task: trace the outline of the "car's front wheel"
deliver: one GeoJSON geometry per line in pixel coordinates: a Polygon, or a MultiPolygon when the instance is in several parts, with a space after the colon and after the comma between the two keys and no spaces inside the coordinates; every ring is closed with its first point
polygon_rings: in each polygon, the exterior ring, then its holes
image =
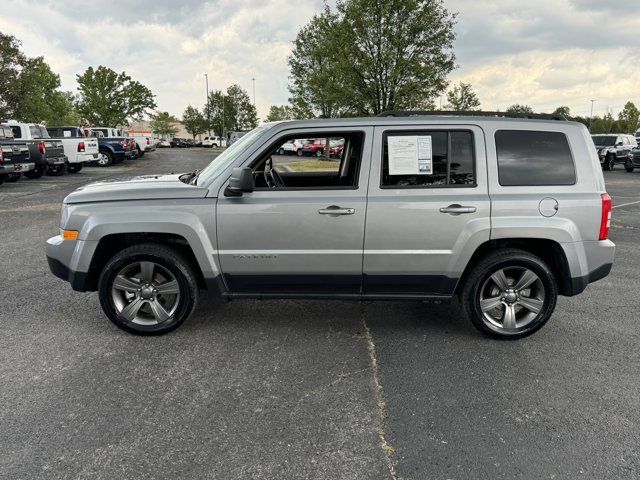
{"type": "Polygon", "coordinates": [[[96,163],[101,167],[109,167],[113,162],[113,158],[110,152],[106,151],[102,151],[99,153],[99,157],[96,163]]]}
{"type": "Polygon", "coordinates": [[[606,159],[605,168],[606,170],[613,171],[615,166],[615,155],[611,154],[609,154],[606,159]]]}
{"type": "Polygon", "coordinates": [[[548,266],[542,259],[525,251],[516,249],[504,249],[488,255],[477,264],[468,276],[461,292],[461,301],[464,313],[477,329],[490,336],[501,339],[517,339],[530,335],[542,327],[549,319],[554,311],[558,294],[556,279],[548,266]]]}
{"type": "Polygon", "coordinates": [[[106,264],[100,276],[98,288],[101,306],[109,319],[118,327],[130,333],[142,335],[158,335],[167,333],[177,328],[188,319],[197,304],[198,288],[195,275],[189,263],[182,255],[170,248],[156,244],[142,244],[127,248],[118,253],[106,264]]]}
{"type": "Polygon", "coordinates": [[[632,159],[628,159],[625,163],[625,168],[626,172],[631,173],[633,172],[635,167],[634,166],[633,161],[632,159]]]}

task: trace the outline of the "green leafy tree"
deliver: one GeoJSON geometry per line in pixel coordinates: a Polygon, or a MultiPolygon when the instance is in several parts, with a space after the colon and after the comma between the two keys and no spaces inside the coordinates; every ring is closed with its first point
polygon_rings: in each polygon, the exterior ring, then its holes
{"type": "Polygon", "coordinates": [[[462,82],[458,85],[454,86],[454,88],[448,92],[447,97],[448,103],[447,108],[456,111],[474,111],[479,110],[480,105],[480,101],[473,89],[471,84],[462,82]]]}
{"type": "Polygon", "coordinates": [[[163,137],[171,136],[177,134],[177,129],[174,124],[178,120],[167,112],[158,112],[152,115],[151,116],[150,126],[153,132],[163,137]]]}
{"type": "Polygon", "coordinates": [[[196,135],[206,132],[208,128],[207,122],[203,114],[196,108],[190,105],[188,105],[183,114],[183,123],[185,128],[192,136],[195,142],[196,135]]]}
{"type": "Polygon", "coordinates": [[[455,68],[453,49],[455,15],[446,11],[443,0],[338,0],[334,10],[327,4],[322,12],[314,16],[299,32],[288,60],[291,71],[290,80],[291,105],[303,112],[312,112],[314,116],[327,117],[377,114],[385,110],[434,108],[433,100],[447,87],[446,77],[455,68]]]}
{"type": "Polygon", "coordinates": [[[507,113],[528,114],[532,114],[534,113],[532,108],[527,105],[515,104],[510,106],[509,106],[506,111],[507,113]]]}
{"type": "Polygon", "coordinates": [[[15,90],[15,84],[26,58],[20,49],[21,42],[13,36],[4,34],[0,32],[0,73],[0,112],[0,118],[9,118],[14,116],[15,104],[17,97],[15,90]]]}
{"type": "Polygon", "coordinates": [[[130,120],[138,120],[151,109],[156,107],[154,96],[147,87],[134,80],[124,72],[118,73],[111,69],[100,65],[96,70],[90,67],[81,75],[77,75],[79,95],[77,108],[82,117],[92,124],[97,125],[113,126],[125,124],[130,120]]]}
{"type": "Polygon", "coordinates": [[[77,111],[74,104],[74,95],[70,92],[62,92],[56,91],[50,96],[48,101],[50,108],[44,119],[45,125],[79,125],[83,123],[81,116],[77,111]]]}
{"type": "Polygon", "coordinates": [[[237,131],[249,130],[257,127],[258,123],[257,111],[255,107],[251,102],[247,92],[238,85],[234,84],[227,88],[227,93],[226,97],[229,101],[229,106],[231,118],[233,119],[233,129],[237,131]]]}
{"type": "Polygon", "coordinates": [[[567,119],[572,119],[570,108],[567,106],[560,106],[554,110],[552,114],[561,116],[567,119]]]}
{"type": "Polygon", "coordinates": [[[294,111],[291,106],[285,105],[271,105],[269,112],[265,120],[268,122],[278,121],[285,120],[290,120],[295,119],[294,111]]]}
{"type": "Polygon", "coordinates": [[[633,134],[637,131],[640,126],[640,112],[633,102],[629,101],[625,105],[623,109],[619,114],[618,118],[620,127],[620,131],[626,133],[633,134]]]}
{"type": "Polygon", "coordinates": [[[222,90],[216,90],[209,93],[208,103],[203,108],[205,119],[208,119],[209,125],[208,123],[207,129],[211,129],[217,136],[224,136],[225,132],[233,129],[233,121],[230,108],[227,106],[230,105],[230,101],[226,96],[222,90]],[[207,107],[209,110],[209,115],[207,115],[207,107]]]}

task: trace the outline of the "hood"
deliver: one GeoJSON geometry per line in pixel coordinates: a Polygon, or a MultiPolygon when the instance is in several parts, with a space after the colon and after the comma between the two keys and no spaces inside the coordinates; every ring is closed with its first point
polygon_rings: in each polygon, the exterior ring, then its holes
{"type": "Polygon", "coordinates": [[[80,203],[133,200],[171,199],[194,198],[204,198],[209,191],[205,188],[187,184],[178,179],[183,174],[171,174],[167,175],[153,175],[133,177],[126,179],[111,179],[93,183],[79,188],[65,198],[64,203],[72,204],[80,203]]]}

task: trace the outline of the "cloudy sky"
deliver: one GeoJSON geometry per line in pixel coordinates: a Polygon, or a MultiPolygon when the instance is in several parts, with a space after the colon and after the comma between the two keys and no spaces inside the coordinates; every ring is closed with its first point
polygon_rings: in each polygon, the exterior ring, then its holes
{"type": "MultiPolygon", "coordinates": [[[[180,116],[187,104],[201,106],[205,101],[204,73],[208,73],[210,90],[238,82],[252,96],[252,77],[255,81],[256,104],[261,118],[266,115],[269,105],[286,103],[288,69],[286,60],[299,27],[321,8],[323,0],[223,0],[207,2],[191,0],[113,0],[109,2],[21,0],[3,0],[4,14],[0,18],[0,31],[16,35],[23,43],[23,48],[29,56],[42,55],[60,76],[65,90],[76,91],[75,75],[90,65],[105,65],[119,71],[123,70],[150,88],[157,96],[158,108],[180,116]]],[[[569,105],[575,114],[588,115],[592,99],[596,100],[594,113],[618,112],[628,99],[640,104],[640,0],[445,0],[448,10],[458,12],[457,37],[455,46],[458,68],[449,76],[452,82],[466,81],[472,83],[480,98],[484,109],[503,109],[514,103],[528,103],[538,111],[550,111],[559,105],[569,105]]]]}

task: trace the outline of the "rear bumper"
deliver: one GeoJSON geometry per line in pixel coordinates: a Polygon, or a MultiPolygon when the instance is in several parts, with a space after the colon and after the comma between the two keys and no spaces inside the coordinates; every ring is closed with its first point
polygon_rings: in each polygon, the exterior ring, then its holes
{"type": "Polygon", "coordinates": [[[124,155],[127,159],[132,159],[137,157],[137,151],[135,150],[129,150],[131,151],[127,151],[124,155]]]}
{"type": "Polygon", "coordinates": [[[69,163],[80,163],[97,161],[98,160],[100,155],[96,152],[97,153],[79,153],[73,158],[69,158],[69,163]]]}
{"type": "Polygon", "coordinates": [[[67,163],[68,159],[64,154],[63,156],[51,157],[47,156],[46,159],[48,164],[51,165],[58,165],[62,164],[67,163]]]}
{"type": "Polygon", "coordinates": [[[588,284],[595,282],[604,278],[609,274],[612,268],[615,254],[615,244],[609,240],[601,241],[588,241],[562,245],[568,260],[571,274],[571,279],[568,285],[565,286],[565,295],[570,296],[576,295],[584,291],[588,284]]]}
{"type": "Polygon", "coordinates": [[[6,164],[0,166],[0,174],[7,174],[27,172],[35,169],[35,163],[16,163],[12,164],[6,164]]]}

